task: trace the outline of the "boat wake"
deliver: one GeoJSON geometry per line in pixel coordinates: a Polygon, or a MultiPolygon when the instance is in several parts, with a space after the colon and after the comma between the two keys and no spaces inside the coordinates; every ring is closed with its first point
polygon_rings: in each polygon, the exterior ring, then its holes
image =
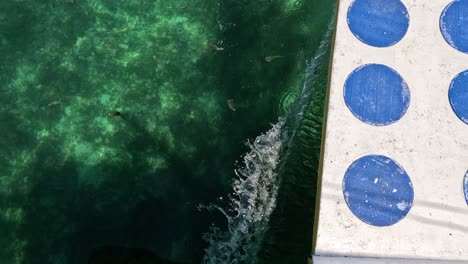
{"type": "Polygon", "coordinates": [[[326,54],[329,49],[334,23],[330,22],[327,30],[320,44],[314,57],[306,62],[305,77],[304,84],[300,94],[284,116],[280,117],[278,122],[272,125],[271,129],[260,135],[252,142],[246,143],[250,150],[242,157],[242,165],[234,171],[237,177],[233,184],[233,192],[229,197],[229,204],[228,208],[213,204],[206,206],[200,204],[199,209],[217,210],[224,214],[228,222],[228,230],[222,230],[218,227],[212,226],[209,232],[202,237],[208,242],[209,246],[205,249],[204,264],[224,264],[257,263],[257,257],[267,230],[270,217],[275,208],[277,196],[284,164],[290,154],[291,145],[302,123],[305,112],[309,105],[315,90],[315,83],[317,79],[326,54]]]}

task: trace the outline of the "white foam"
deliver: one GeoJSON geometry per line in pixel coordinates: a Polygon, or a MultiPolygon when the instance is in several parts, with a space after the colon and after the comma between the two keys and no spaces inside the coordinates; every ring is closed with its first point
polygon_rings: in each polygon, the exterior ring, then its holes
{"type": "Polygon", "coordinates": [[[204,264],[247,263],[257,263],[256,258],[268,227],[269,218],[275,207],[279,183],[278,173],[282,172],[281,163],[282,159],[286,160],[289,154],[290,147],[297,131],[301,124],[306,110],[313,94],[315,81],[318,75],[322,60],[329,49],[331,33],[334,26],[333,17],[315,55],[306,65],[304,85],[300,94],[284,117],[280,118],[278,123],[274,124],[270,130],[256,138],[253,142],[246,142],[250,150],[243,157],[242,167],[234,171],[237,177],[233,185],[234,193],[229,197],[230,203],[230,209],[226,210],[217,205],[202,206],[198,207],[213,210],[218,210],[225,215],[228,222],[228,230],[224,232],[212,225],[210,232],[204,235],[204,239],[209,243],[203,260],[204,264]]]}

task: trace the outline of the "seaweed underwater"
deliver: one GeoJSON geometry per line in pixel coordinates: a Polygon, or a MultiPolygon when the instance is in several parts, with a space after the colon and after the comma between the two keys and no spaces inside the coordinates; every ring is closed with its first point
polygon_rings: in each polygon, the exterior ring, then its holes
{"type": "MultiPolygon", "coordinates": [[[[282,166],[281,153],[268,148],[280,143],[283,127],[289,126],[287,121],[268,130],[270,123],[285,115],[303,87],[306,70],[305,59],[311,57],[319,46],[333,10],[330,1],[216,1],[196,0],[192,1],[106,0],[60,0],[42,1],[0,1],[0,130],[0,263],[51,264],[85,263],[98,249],[107,248],[111,255],[122,251],[141,252],[178,263],[201,263],[210,244],[203,239],[213,223],[221,229],[228,228],[224,215],[218,211],[208,214],[197,210],[198,203],[207,204],[222,197],[227,201],[232,189],[234,160],[247,157],[247,166],[236,170],[244,176],[260,162],[265,163],[264,171],[274,175],[273,168],[282,166]],[[268,153],[271,159],[259,159],[255,152],[268,153]],[[249,145],[242,144],[247,138],[257,138],[249,145]]],[[[304,106],[304,123],[320,121],[320,94],[304,106]]],[[[273,221],[287,199],[277,200],[277,205],[265,205],[273,221]]],[[[263,242],[257,249],[261,261],[272,255],[263,242]]],[[[297,176],[313,181],[314,175],[302,170],[297,176]]],[[[278,236],[270,229],[265,231],[265,237],[278,236]]],[[[303,259],[304,251],[289,253],[303,259]]],[[[290,246],[300,238],[290,238],[290,246]]],[[[313,133],[314,142],[320,137],[313,133]]],[[[242,188],[252,187],[245,182],[242,188]]]]}

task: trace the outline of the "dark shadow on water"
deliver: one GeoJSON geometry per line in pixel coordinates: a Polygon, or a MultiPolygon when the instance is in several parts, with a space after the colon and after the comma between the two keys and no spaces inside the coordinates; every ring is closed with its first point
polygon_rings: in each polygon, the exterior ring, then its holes
{"type": "Polygon", "coordinates": [[[163,259],[159,257],[150,251],[139,248],[130,248],[114,246],[104,246],[93,249],[89,258],[87,264],[146,264],[181,264],[167,260],[163,259]]]}
{"type": "MultiPolygon", "coordinates": [[[[98,248],[108,246],[145,250],[157,257],[154,259],[171,259],[174,254],[184,257],[178,262],[189,263],[193,259],[200,258],[201,233],[207,230],[206,221],[196,221],[204,217],[189,202],[196,195],[190,191],[197,184],[193,179],[190,168],[185,162],[168,152],[166,144],[156,141],[131,114],[127,124],[136,136],[125,148],[133,158],[131,166],[107,163],[93,165],[83,164],[74,160],[67,160],[63,164],[51,163],[50,159],[60,159],[50,146],[41,147],[33,166],[33,174],[30,178],[30,191],[24,202],[24,218],[20,228],[19,237],[27,242],[24,255],[24,264],[60,263],[77,264],[86,263],[89,256],[98,248]],[[167,158],[169,167],[152,172],[145,163],[145,157],[157,152],[167,158]],[[83,180],[83,176],[99,178],[95,185],[83,180]],[[161,178],[169,181],[162,190],[159,186],[161,178]]],[[[115,252],[121,249],[115,249],[108,254],[115,257],[115,252]]],[[[143,262],[141,263],[172,263],[171,262],[143,262]]]]}
{"type": "Polygon", "coordinates": [[[323,103],[327,82],[328,67],[322,67],[315,85],[315,92],[310,103],[309,109],[301,125],[298,129],[296,137],[292,142],[291,153],[285,161],[284,169],[280,175],[280,186],[277,199],[277,204],[270,220],[270,227],[265,239],[260,255],[259,264],[306,263],[312,247],[312,236],[313,230],[318,171],[318,167],[320,156],[321,133],[322,123],[323,103]]]}
{"type": "Polygon", "coordinates": [[[0,46],[0,54],[5,54],[17,52],[22,52],[31,47],[34,39],[33,28],[38,19],[34,13],[34,10],[26,6],[19,2],[11,1],[0,1],[0,31],[2,34],[0,39],[0,43],[3,42],[0,46]],[[8,14],[15,14],[13,15],[6,15],[8,14]]]}

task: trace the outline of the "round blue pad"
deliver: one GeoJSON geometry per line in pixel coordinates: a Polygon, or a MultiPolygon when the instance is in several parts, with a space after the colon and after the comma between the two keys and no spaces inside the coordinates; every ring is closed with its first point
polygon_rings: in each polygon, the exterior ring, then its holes
{"type": "Polygon", "coordinates": [[[391,159],[381,155],[369,155],[360,158],[351,164],[345,174],[343,182],[343,191],[346,202],[353,214],[366,223],[376,226],[387,226],[392,225],[398,222],[407,215],[413,204],[414,193],[411,181],[404,169],[391,159]]]}
{"type": "Polygon", "coordinates": [[[402,39],[408,30],[409,22],[409,17],[408,12],[404,4],[398,0],[354,0],[348,10],[347,19],[348,25],[353,34],[361,41],[369,45],[376,47],[387,47],[395,44],[402,39]]]}
{"type": "Polygon", "coordinates": [[[467,204],[468,206],[468,169],[467,171],[464,178],[464,196],[467,204]]]}
{"type": "Polygon", "coordinates": [[[410,99],[410,94],[408,86],[401,76],[394,70],[384,65],[378,64],[368,64],[355,69],[348,77],[345,83],[344,90],[344,97],[346,105],[355,116],[362,121],[369,124],[378,126],[390,124],[399,120],[405,113],[409,105],[410,99]]]}
{"type": "Polygon", "coordinates": [[[468,124],[468,69],[467,71],[462,72],[455,77],[452,82],[449,89],[449,100],[453,110],[458,117],[466,124],[468,124]]]}
{"type": "Polygon", "coordinates": [[[468,0],[456,0],[449,4],[444,10],[440,18],[440,29],[445,39],[449,45],[458,50],[464,53],[468,53],[468,0]]]}

